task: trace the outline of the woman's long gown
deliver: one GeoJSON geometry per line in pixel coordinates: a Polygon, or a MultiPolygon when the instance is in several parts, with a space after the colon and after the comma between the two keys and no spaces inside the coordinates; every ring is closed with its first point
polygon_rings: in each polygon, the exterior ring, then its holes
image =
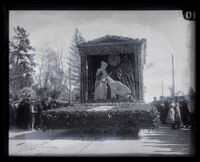
{"type": "Polygon", "coordinates": [[[105,69],[101,68],[100,67],[97,71],[96,76],[95,89],[94,96],[94,100],[103,100],[107,99],[107,79],[106,79],[108,75],[105,69]]]}

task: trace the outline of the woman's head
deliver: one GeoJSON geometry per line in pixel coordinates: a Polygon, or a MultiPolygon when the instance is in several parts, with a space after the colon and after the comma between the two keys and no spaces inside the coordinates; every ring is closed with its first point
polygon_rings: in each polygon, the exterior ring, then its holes
{"type": "Polygon", "coordinates": [[[101,62],[101,67],[106,68],[108,65],[106,62],[102,61],[101,62]]]}

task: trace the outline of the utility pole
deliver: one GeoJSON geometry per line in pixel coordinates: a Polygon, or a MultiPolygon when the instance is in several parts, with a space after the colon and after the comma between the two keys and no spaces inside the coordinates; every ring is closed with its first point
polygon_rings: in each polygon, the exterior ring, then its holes
{"type": "Polygon", "coordinates": [[[174,98],[175,94],[175,86],[174,73],[174,58],[172,53],[172,98],[174,98]]]}
{"type": "Polygon", "coordinates": [[[69,61],[69,77],[68,75],[69,83],[69,104],[71,104],[71,72],[70,59],[69,61]]]}
{"type": "Polygon", "coordinates": [[[163,81],[161,81],[161,85],[162,95],[163,97],[163,81]]]}

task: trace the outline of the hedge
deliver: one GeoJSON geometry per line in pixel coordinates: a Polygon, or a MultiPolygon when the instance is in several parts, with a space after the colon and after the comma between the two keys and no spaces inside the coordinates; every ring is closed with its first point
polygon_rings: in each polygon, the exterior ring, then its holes
{"type": "Polygon", "coordinates": [[[115,107],[109,110],[103,111],[92,111],[91,109],[96,107],[94,106],[70,106],[72,107],[61,108],[52,110],[44,111],[42,112],[41,117],[42,120],[41,127],[43,130],[54,129],[76,129],[83,130],[89,132],[99,132],[103,131],[104,133],[109,131],[116,134],[126,134],[130,133],[133,134],[137,134],[140,129],[157,129],[160,124],[159,116],[158,112],[154,108],[147,106],[148,108],[144,109],[132,108],[123,108],[119,106],[115,106],[115,107]]]}

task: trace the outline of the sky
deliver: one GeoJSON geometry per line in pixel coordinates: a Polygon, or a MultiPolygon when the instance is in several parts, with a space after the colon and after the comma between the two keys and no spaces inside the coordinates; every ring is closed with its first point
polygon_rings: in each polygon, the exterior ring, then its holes
{"type": "Polygon", "coordinates": [[[182,11],[177,10],[165,11],[132,11],[114,11],[116,10],[108,11],[69,11],[71,10],[65,11],[40,11],[35,10],[17,11],[11,10],[9,16],[9,29],[10,37],[13,37],[13,27],[19,26],[24,28],[29,33],[29,37],[31,44],[36,50],[37,55],[37,49],[47,43],[52,47],[55,47],[61,45],[65,47],[65,54],[69,55],[69,49],[75,28],[77,27],[86,41],[92,40],[107,35],[115,35],[133,38],[137,38],[141,39],[144,38],[147,40],[146,59],[146,64],[152,63],[154,65],[148,68],[145,65],[143,70],[145,91],[144,98],[146,102],[152,101],[154,96],[158,98],[162,95],[161,82],[163,82],[163,92],[164,96],[170,96],[169,86],[172,86],[172,54],[174,55],[175,69],[175,92],[182,91],[186,94],[190,86],[194,86],[194,73],[194,65],[192,61],[195,52],[194,48],[195,32],[195,23],[192,21],[185,21],[182,15],[182,11]]]}

